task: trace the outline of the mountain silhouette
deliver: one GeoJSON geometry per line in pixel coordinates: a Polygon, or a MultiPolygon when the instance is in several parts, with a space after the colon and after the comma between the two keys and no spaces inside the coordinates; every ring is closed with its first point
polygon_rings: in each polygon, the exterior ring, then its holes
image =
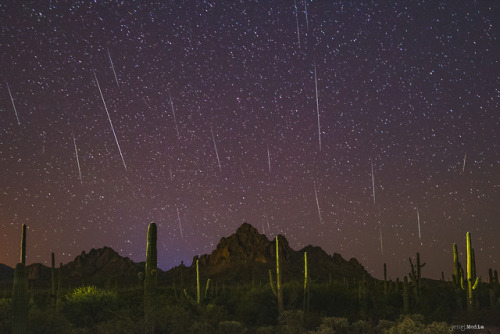
{"type": "MultiPolygon", "coordinates": [[[[260,234],[253,226],[244,222],[231,236],[222,238],[212,253],[194,257],[190,268],[182,264],[165,272],[159,270],[159,284],[191,285],[196,282],[196,260],[199,260],[200,275],[204,281],[209,278],[213,281],[230,284],[257,282],[268,284],[268,270],[276,271],[275,252],[275,239],[269,240],[264,234],[260,234]]],[[[138,284],[138,273],[144,270],[144,262],[136,263],[126,257],[121,256],[108,246],[98,249],[91,249],[89,253],[83,252],[72,261],[62,266],[61,276],[63,285],[69,287],[92,284],[100,286],[132,286],[138,284]]],[[[342,258],[340,254],[335,253],[331,256],[319,247],[308,246],[296,251],[291,248],[287,240],[283,235],[279,235],[280,261],[283,281],[302,280],[304,271],[304,252],[307,252],[308,262],[308,273],[313,282],[332,280],[341,280],[357,281],[365,277],[370,280],[372,278],[354,257],[348,261],[342,258]]],[[[27,265],[28,276],[31,286],[50,286],[51,269],[39,263],[27,265]]],[[[0,263],[0,281],[5,283],[13,280],[13,269],[0,263]]]]}

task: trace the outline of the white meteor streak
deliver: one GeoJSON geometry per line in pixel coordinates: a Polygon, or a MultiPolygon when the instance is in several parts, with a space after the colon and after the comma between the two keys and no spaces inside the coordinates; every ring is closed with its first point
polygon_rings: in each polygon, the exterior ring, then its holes
{"type": "Polygon", "coordinates": [[[82,176],[81,171],[79,160],[77,147],[76,142],[76,140],[73,132],[72,131],[73,143],[74,143],[75,155],[78,168],[79,176],[79,177],[81,184],[83,184],[82,180],[82,176]]]}
{"type": "Polygon", "coordinates": [[[212,127],[211,128],[211,133],[214,145],[216,155],[218,163],[219,169],[221,172],[221,165],[219,157],[217,148],[215,139],[212,127]]]}
{"type": "Polygon", "coordinates": [[[307,5],[307,0],[304,0],[305,10],[306,24],[307,30],[307,32],[309,28],[308,25],[308,20],[307,5]]]}
{"type": "Polygon", "coordinates": [[[372,188],[373,200],[374,204],[376,204],[375,189],[374,173],[373,166],[373,162],[370,158],[371,166],[371,170],[372,184],[372,188]]]}
{"type": "Polygon", "coordinates": [[[7,84],[8,91],[11,101],[15,114],[17,121],[18,121],[18,125],[20,125],[20,122],[17,111],[12,94],[11,93],[10,87],[8,83],[7,84]]]}
{"type": "Polygon", "coordinates": [[[270,154],[269,147],[267,144],[267,150],[268,162],[268,166],[269,172],[271,175],[271,163],[270,154]]]}
{"type": "Polygon", "coordinates": [[[419,238],[421,241],[421,227],[420,222],[419,209],[417,205],[417,216],[418,230],[419,238]]]}
{"type": "Polygon", "coordinates": [[[315,196],[317,207],[319,219],[319,220],[322,225],[323,221],[321,215],[321,213],[319,203],[317,192],[317,190],[314,182],[313,181],[315,196]]]}
{"type": "Polygon", "coordinates": [[[299,22],[298,19],[298,11],[297,7],[296,0],[295,1],[294,3],[295,9],[296,22],[297,28],[297,34],[299,49],[301,45],[300,38],[299,22]]]}
{"type": "Polygon", "coordinates": [[[462,172],[464,173],[465,169],[467,154],[468,153],[465,153],[463,161],[463,168],[462,172]]]}
{"type": "Polygon", "coordinates": [[[178,126],[176,119],[174,106],[173,103],[171,96],[170,91],[168,91],[169,97],[169,99],[173,115],[175,126],[177,134],[178,139],[180,139],[180,136],[178,126]]]}
{"type": "Polygon", "coordinates": [[[265,215],[267,225],[268,229],[269,231],[270,229],[269,221],[267,215],[265,215]]]}
{"type": "Polygon", "coordinates": [[[127,170],[127,169],[122,152],[116,135],[110,116],[109,112],[104,99],[103,94],[98,81],[95,71],[93,71],[96,82],[102,99],[104,106],[113,134],[119,151],[125,170],[127,170]]]}
{"type": "Polygon", "coordinates": [[[319,106],[318,93],[317,72],[316,67],[316,63],[314,59],[314,68],[315,86],[316,97],[317,113],[318,131],[319,148],[321,152],[321,135],[320,116],[319,106]]]}
{"type": "Polygon", "coordinates": [[[383,254],[383,245],[382,230],[380,226],[380,237],[381,251],[382,256],[383,254]]]}
{"type": "Polygon", "coordinates": [[[179,226],[181,237],[182,240],[184,240],[183,236],[183,232],[181,222],[179,210],[180,209],[176,208],[177,209],[177,213],[179,226]]]}
{"type": "Polygon", "coordinates": [[[116,72],[114,66],[109,50],[109,49],[107,50],[109,58],[111,65],[117,85],[119,88],[119,83],[118,81],[116,72]]]}

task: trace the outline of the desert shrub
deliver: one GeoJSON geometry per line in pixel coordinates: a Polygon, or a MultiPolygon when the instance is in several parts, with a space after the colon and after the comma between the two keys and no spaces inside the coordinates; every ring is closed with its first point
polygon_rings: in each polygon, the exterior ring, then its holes
{"type": "Polygon", "coordinates": [[[235,315],[237,320],[242,322],[247,326],[255,326],[274,325],[278,316],[277,302],[276,299],[270,290],[264,289],[250,289],[248,292],[241,296],[241,300],[235,304],[235,315]]]}
{"type": "Polygon", "coordinates": [[[382,333],[393,334],[418,334],[422,333],[431,334],[440,334],[449,333],[449,326],[444,322],[434,322],[426,326],[424,323],[424,317],[419,314],[414,314],[410,315],[402,315],[399,320],[397,324],[388,329],[383,331],[382,333]]]}
{"type": "Polygon", "coordinates": [[[310,303],[311,307],[309,311],[321,313],[325,316],[337,316],[349,318],[354,318],[359,317],[359,308],[358,295],[357,291],[350,290],[342,286],[311,285],[311,296],[310,303]]]}
{"type": "Polygon", "coordinates": [[[301,310],[288,310],[281,313],[278,319],[279,327],[279,332],[284,333],[291,334],[296,333],[300,333],[304,332],[303,321],[304,323],[304,312],[301,310]]]}
{"type": "Polygon", "coordinates": [[[8,333],[11,331],[12,327],[11,319],[12,315],[12,300],[9,298],[1,298],[0,301],[0,333],[8,333]]]}
{"type": "Polygon", "coordinates": [[[65,334],[70,332],[71,325],[66,318],[61,315],[54,312],[52,308],[48,307],[42,309],[33,305],[29,310],[28,315],[28,332],[32,334],[65,334]]]}
{"type": "Polygon", "coordinates": [[[351,324],[351,330],[350,332],[354,334],[363,334],[370,333],[371,327],[370,323],[364,320],[359,320],[351,324]]]}
{"type": "Polygon", "coordinates": [[[157,330],[162,333],[185,333],[194,320],[200,317],[199,311],[194,307],[187,303],[183,304],[170,305],[167,305],[163,307],[155,309],[153,316],[155,320],[157,330]]]}
{"type": "Polygon", "coordinates": [[[399,320],[397,324],[391,328],[385,333],[389,334],[418,334],[423,333],[425,326],[423,323],[423,316],[418,314],[412,315],[402,315],[399,320]]]}
{"type": "Polygon", "coordinates": [[[273,326],[263,326],[255,329],[255,333],[258,334],[272,334],[276,333],[275,327],[273,326]]]}
{"type": "Polygon", "coordinates": [[[426,326],[426,328],[423,333],[426,334],[442,334],[449,333],[450,331],[450,326],[445,322],[432,322],[432,323],[426,326]]]}
{"type": "MultiPolygon", "coordinates": [[[[196,321],[191,325],[189,333],[197,334],[200,333],[204,333],[209,334],[213,333],[215,334],[216,332],[215,328],[206,322],[202,320],[200,321],[196,321]]],[[[186,331],[183,331],[178,333],[186,333],[186,331]]]]}
{"type": "Polygon", "coordinates": [[[395,326],[396,326],[396,322],[383,319],[379,320],[377,327],[376,328],[376,329],[378,333],[385,333],[391,328],[395,326]]]}
{"type": "Polygon", "coordinates": [[[132,319],[124,317],[116,317],[108,321],[99,323],[96,327],[96,334],[133,334],[140,333],[144,331],[144,325],[143,321],[136,321],[132,319]]]}
{"type": "Polygon", "coordinates": [[[209,324],[211,328],[217,328],[217,325],[221,322],[228,320],[228,316],[226,311],[225,308],[219,305],[212,304],[208,304],[202,308],[201,317],[205,322],[209,324]]]}
{"type": "Polygon", "coordinates": [[[344,333],[348,331],[349,327],[349,323],[347,318],[335,317],[326,317],[322,319],[322,322],[319,328],[319,330],[326,333],[329,329],[333,330],[334,333],[344,333]]]}
{"type": "Polygon", "coordinates": [[[218,324],[218,333],[223,334],[237,334],[241,333],[242,334],[246,333],[246,329],[240,322],[234,321],[223,321],[218,324]]]}
{"type": "Polygon", "coordinates": [[[117,297],[116,292],[98,288],[94,286],[83,286],[75,289],[64,296],[62,309],[63,313],[71,323],[77,327],[91,327],[95,324],[105,320],[109,320],[112,316],[116,307],[116,301],[117,297]]]}

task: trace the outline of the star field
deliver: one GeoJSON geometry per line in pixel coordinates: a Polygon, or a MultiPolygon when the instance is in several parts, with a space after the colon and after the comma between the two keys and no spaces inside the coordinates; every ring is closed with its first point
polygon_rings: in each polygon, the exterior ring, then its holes
{"type": "Polygon", "coordinates": [[[426,277],[451,277],[453,241],[464,255],[466,232],[470,230],[479,274],[484,277],[489,267],[499,269],[500,257],[497,246],[500,235],[500,97],[499,30],[500,4],[496,1],[417,1],[412,2],[282,1],[49,1],[25,4],[11,0],[0,2],[1,36],[0,139],[0,262],[13,266],[18,261],[20,225],[28,225],[27,261],[48,263],[52,250],[59,261],[69,262],[83,250],[109,246],[135,261],[145,261],[146,226],[152,221],[158,224],[158,262],[164,270],[213,250],[221,237],[231,235],[244,220],[271,238],[281,232],[296,250],[312,243],[348,259],[355,256],[371,274],[381,278],[384,261],[388,264],[388,275],[395,278],[409,273],[408,258],[418,252],[427,264],[422,274],[426,277]]]}

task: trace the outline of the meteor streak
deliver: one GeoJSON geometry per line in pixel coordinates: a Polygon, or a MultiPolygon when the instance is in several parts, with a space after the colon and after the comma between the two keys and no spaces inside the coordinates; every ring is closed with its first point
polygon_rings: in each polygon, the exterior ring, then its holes
{"type": "Polygon", "coordinates": [[[79,160],[77,147],[76,142],[76,140],[73,132],[72,130],[73,144],[74,142],[75,155],[78,168],[79,176],[79,177],[81,184],[83,184],[82,180],[82,176],[81,171],[79,160]]]}
{"type": "Polygon", "coordinates": [[[371,165],[371,169],[372,183],[372,187],[373,201],[375,205],[376,203],[375,190],[374,173],[373,166],[373,162],[370,158],[371,165]]]}
{"type": "Polygon", "coordinates": [[[270,154],[269,147],[267,144],[267,150],[268,162],[268,166],[269,172],[271,175],[271,163],[270,154]]]}
{"type": "Polygon", "coordinates": [[[183,236],[183,232],[181,222],[179,210],[180,209],[176,208],[177,209],[177,213],[179,226],[181,237],[182,240],[184,240],[183,236]]]}
{"type": "Polygon", "coordinates": [[[382,230],[380,226],[380,236],[381,252],[383,256],[383,245],[382,230]]]}
{"type": "Polygon", "coordinates": [[[102,99],[107,116],[113,133],[119,152],[125,169],[126,171],[127,169],[122,152],[116,135],[110,116],[109,112],[104,99],[103,94],[98,81],[95,71],[93,71],[96,82],[102,99]]]}
{"type": "Polygon", "coordinates": [[[314,67],[315,87],[316,96],[317,114],[318,132],[319,148],[321,152],[321,134],[320,117],[319,104],[318,95],[318,91],[317,74],[316,63],[314,59],[314,67]]]}
{"type": "Polygon", "coordinates": [[[11,101],[15,114],[16,118],[18,122],[18,125],[20,125],[20,122],[17,111],[12,94],[11,93],[10,87],[8,83],[7,82],[7,87],[11,101]]]}
{"type": "Polygon", "coordinates": [[[119,83],[118,81],[116,72],[114,66],[109,50],[109,49],[107,50],[109,58],[111,65],[117,85],[119,88],[119,83]]]}
{"type": "Polygon", "coordinates": [[[169,102],[171,106],[172,111],[175,124],[175,126],[177,134],[178,139],[180,139],[180,136],[178,127],[176,119],[174,106],[173,103],[171,96],[170,91],[168,91],[169,97],[169,102]]]}
{"type": "Polygon", "coordinates": [[[462,172],[464,173],[465,169],[467,154],[468,153],[465,153],[463,161],[463,168],[462,172]]]}
{"type": "Polygon", "coordinates": [[[419,209],[417,205],[417,216],[418,230],[419,238],[421,241],[421,227],[420,222],[419,209]]]}
{"type": "Polygon", "coordinates": [[[218,163],[219,169],[221,172],[221,165],[218,152],[215,139],[212,127],[211,129],[211,133],[214,145],[215,150],[218,163]]]}
{"type": "Polygon", "coordinates": [[[295,8],[296,23],[297,27],[297,34],[299,49],[301,44],[300,39],[300,33],[299,26],[298,15],[298,11],[297,7],[296,0],[295,0],[294,4],[295,8]]]}
{"type": "Polygon", "coordinates": [[[321,215],[321,213],[319,203],[317,192],[317,190],[314,182],[313,181],[315,196],[317,207],[319,219],[319,220],[322,225],[323,221],[321,215]]]}

